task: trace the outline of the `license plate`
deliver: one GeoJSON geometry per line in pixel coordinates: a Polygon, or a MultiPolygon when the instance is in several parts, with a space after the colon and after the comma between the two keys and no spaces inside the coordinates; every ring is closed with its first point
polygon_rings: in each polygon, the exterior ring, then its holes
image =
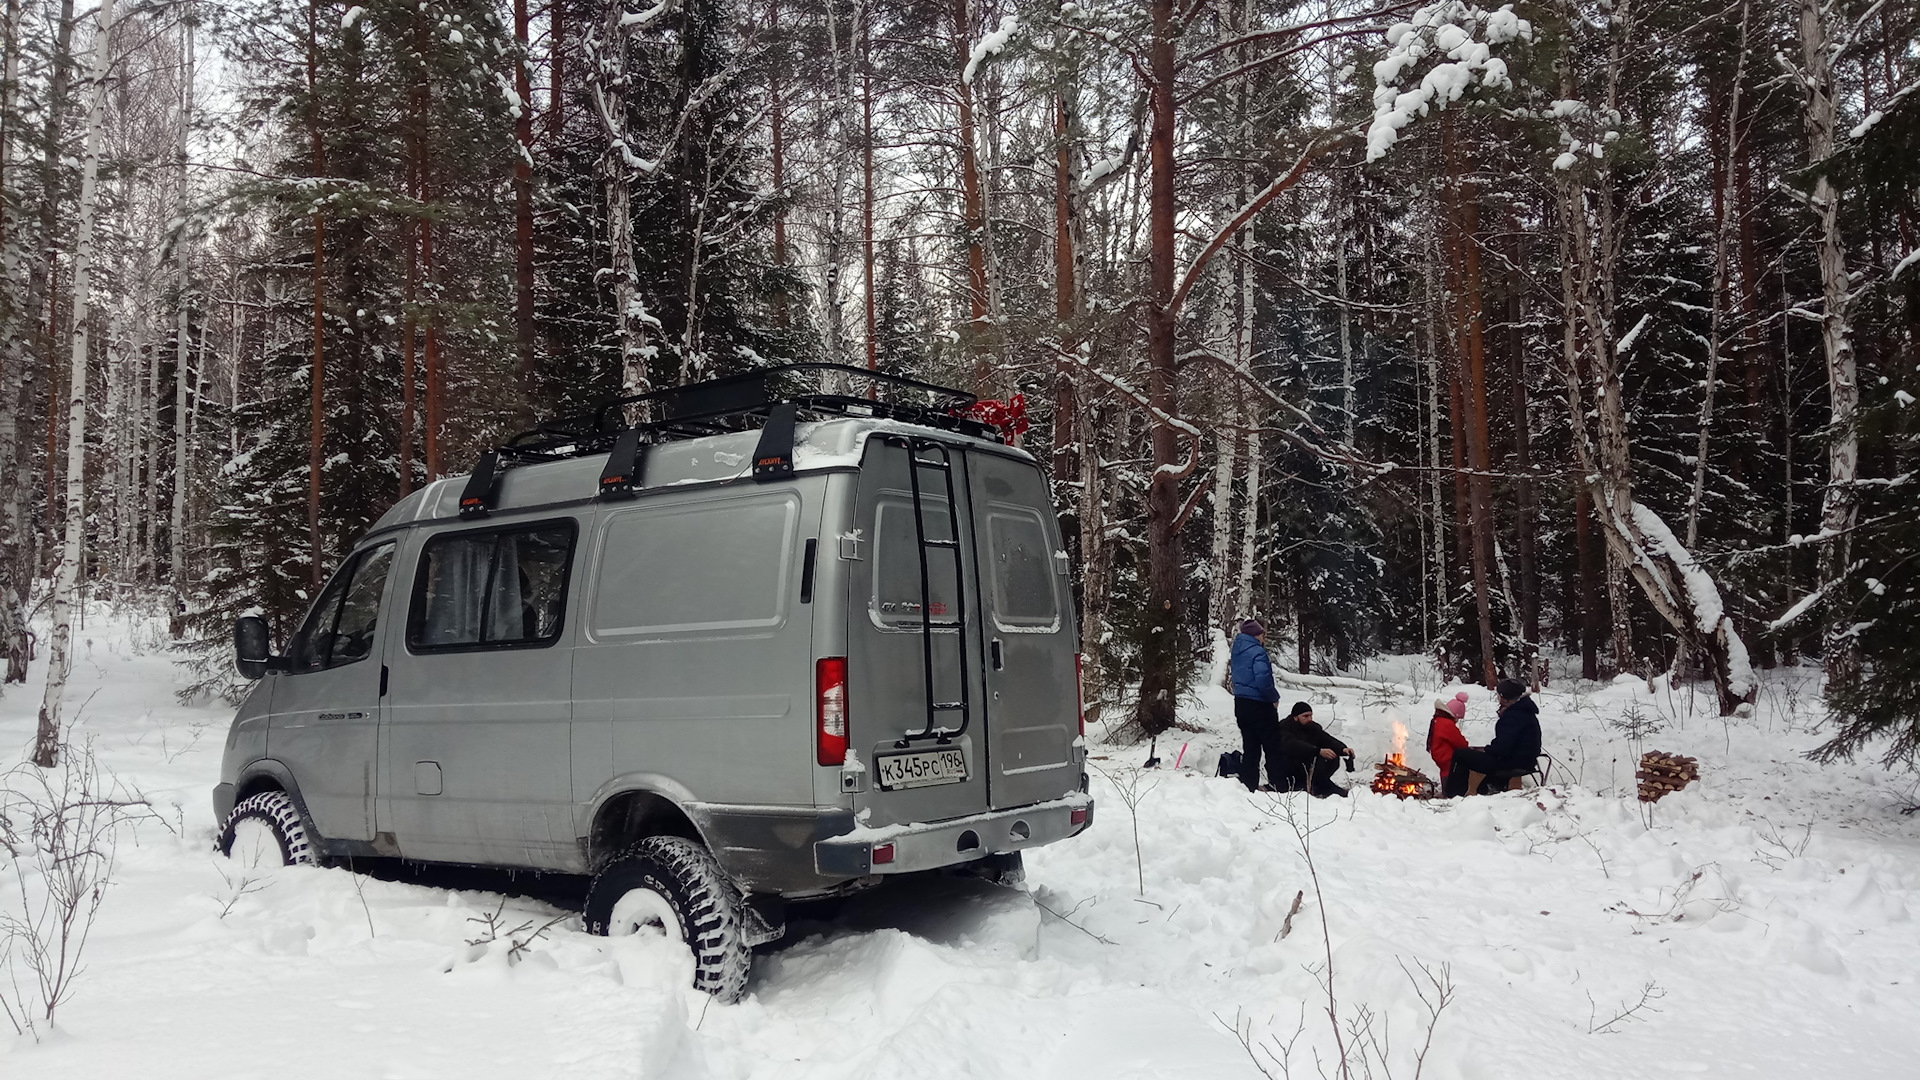
{"type": "Polygon", "coordinates": [[[883,756],[876,759],[880,787],[886,790],[940,785],[963,782],[967,778],[964,754],[956,748],[883,756]]]}

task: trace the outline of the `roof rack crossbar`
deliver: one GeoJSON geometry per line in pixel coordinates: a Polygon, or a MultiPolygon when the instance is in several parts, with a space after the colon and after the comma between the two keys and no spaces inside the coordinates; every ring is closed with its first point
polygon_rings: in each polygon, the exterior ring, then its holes
{"type": "Polygon", "coordinates": [[[777,365],[717,379],[609,399],[590,411],[542,421],[481,456],[461,498],[462,516],[484,516],[491,506],[493,485],[500,471],[514,466],[608,453],[599,488],[601,498],[622,498],[638,491],[646,444],[762,429],[762,437],[754,458],[755,479],[776,479],[793,473],[793,425],[802,417],[866,417],[895,420],[989,440],[1005,441],[996,429],[966,414],[979,398],[966,391],[841,363],[808,362],[777,365]],[[646,419],[630,424],[627,418],[637,412],[646,419]],[[864,383],[865,396],[852,391],[864,383]]]}

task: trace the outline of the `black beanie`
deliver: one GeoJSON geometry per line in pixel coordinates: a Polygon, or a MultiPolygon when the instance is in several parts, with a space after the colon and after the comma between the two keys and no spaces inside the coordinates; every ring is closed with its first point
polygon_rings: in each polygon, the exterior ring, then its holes
{"type": "Polygon", "coordinates": [[[1311,713],[1312,707],[1308,702],[1296,702],[1288,715],[1288,719],[1292,719],[1304,713],[1311,713]]]}
{"type": "Polygon", "coordinates": [[[1513,701],[1525,696],[1527,690],[1525,685],[1513,679],[1501,679],[1496,688],[1498,696],[1504,700],[1513,701]]]}

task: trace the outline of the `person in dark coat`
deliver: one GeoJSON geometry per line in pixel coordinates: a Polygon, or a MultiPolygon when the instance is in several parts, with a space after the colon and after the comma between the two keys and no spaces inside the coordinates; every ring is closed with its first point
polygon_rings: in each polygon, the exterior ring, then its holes
{"type": "Polygon", "coordinates": [[[1513,679],[1503,679],[1497,685],[1499,707],[1494,739],[1484,748],[1469,747],[1455,751],[1451,768],[1468,772],[1467,794],[1480,793],[1487,774],[1530,772],[1535,768],[1542,744],[1542,737],[1537,705],[1528,693],[1525,685],[1513,679]]]}
{"type": "Polygon", "coordinates": [[[1281,752],[1284,764],[1284,783],[1276,782],[1275,786],[1282,790],[1306,790],[1316,798],[1347,795],[1347,789],[1332,782],[1331,776],[1342,756],[1351,758],[1354,752],[1342,741],[1326,731],[1314,721],[1311,704],[1298,701],[1280,727],[1281,752]]]}
{"type": "Polygon", "coordinates": [[[1250,618],[1242,622],[1230,650],[1230,672],[1234,698],[1235,720],[1244,738],[1239,777],[1250,792],[1257,789],[1262,755],[1266,756],[1269,779],[1275,788],[1280,784],[1278,692],[1269,656],[1262,641],[1267,630],[1258,620],[1250,618]]]}

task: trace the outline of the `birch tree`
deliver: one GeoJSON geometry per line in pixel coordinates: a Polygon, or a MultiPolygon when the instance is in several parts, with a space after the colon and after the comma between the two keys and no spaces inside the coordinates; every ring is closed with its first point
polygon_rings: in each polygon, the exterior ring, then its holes
{"type": "Polygon", "coordinates": [[[89,312],[101,138],[110,65],[115,0],[101,0],[91,52],[85,143],[75,220],[70,341],[70,379],[64,535],[54,588],[48,677],[39,713],[32,762],[43,770],[55,766],[62,740],[62,710],[65,685],[71,668],[72,621],[82,560],[82,545],[86,530],[85,485],[86,464],[87,374],[89,359],[89,312]]]}

